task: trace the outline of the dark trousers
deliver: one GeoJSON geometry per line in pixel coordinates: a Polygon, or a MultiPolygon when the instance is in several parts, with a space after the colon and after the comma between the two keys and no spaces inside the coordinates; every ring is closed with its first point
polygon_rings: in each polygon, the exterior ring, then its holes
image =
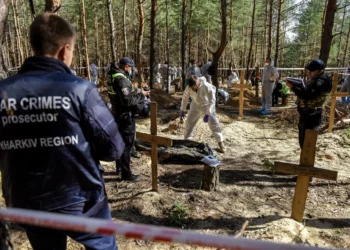
{"type": "MultiPolygon", "coordinates": [[[[46,228],[26,226],[23,226],[26,231],[29,240],[34,250],[66,250],[67,240],[67,236],[80,243],[84,245],[86,250],[117,250],[118,248],[115,236],[108,236],[100,235],[92,233],[82,233],[66,231],[57,230],[46,228]]],[[[102,204],[102,207],[89,217],[93,218],[97,218],[102,219],[111,220],[111,215],[107,200],[102,204]]],[[[84,203],[82,203],[65,208],[52,212],[74,215],[82,215],[83,211],[84,203]]]]}
{"type": "Polygon", "coordinates": [[[123,139],[125,144],[125,148],[123,153],[121,157],[116,162],[116,168],[119,168],[121,171],[121,177],[122,179],[129,178],[132,174],[131,167],[130,169],[131,153],[134,146],[135,138],[135,120],[133,119],[131,125],[124,127],[121,123],[121,126],[119,126],[119,131],[123,139]]]}
{"type": "Polygon", "coordinates": [[[314,130],[318,130],[319,127],[322,121],[322,109],[312,110],[306,110],[308,111],[298,109],[300,115],[299,124],[298,122],[299,136],[299,144],[302,150],[305,137],[305,133],[306,129],[314,130]]]}
{"type": "Polygon", "coordinates": [[[273,92],[273,105],[278,105],[278,98],[283,96],[282,95],[280,92],[278,92],[280,91],[275,88],[273,92]]]}

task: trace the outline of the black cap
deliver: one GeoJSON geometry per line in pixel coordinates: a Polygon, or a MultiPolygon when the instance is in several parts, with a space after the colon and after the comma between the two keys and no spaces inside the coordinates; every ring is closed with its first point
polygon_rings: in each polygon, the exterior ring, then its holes
{"type": "Polygon", "coordinates": [[[131,58],[127,57],[123,57],[120,61],[119,64],[127,65],[133,67],[134,67],[134,62],[131,58]]]}
{"type": "Polygon", "coordinates": [[[325,69],[325,65],[323,61],[320,59],[315,59],[317,60],[312,60],[305,68],[312,72],[318,70],[323,70],[325,69]]]}

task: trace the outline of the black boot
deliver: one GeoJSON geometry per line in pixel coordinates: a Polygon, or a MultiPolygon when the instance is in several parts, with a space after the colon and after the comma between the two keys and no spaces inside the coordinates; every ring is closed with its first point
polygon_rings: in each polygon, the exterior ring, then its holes
{"type": "Polygon", "coordinates": [[[132,174],[127,177],[123,177],[120,179],[127,181],[138,181],[140,179],[140,175],[136,175],[132,174]]]}
{"type": "Polygon", "coordinates": [[[121,173],[121,168],[120,167],[116,167],[116,171],[117,175],[120,175],[121,173]]]}

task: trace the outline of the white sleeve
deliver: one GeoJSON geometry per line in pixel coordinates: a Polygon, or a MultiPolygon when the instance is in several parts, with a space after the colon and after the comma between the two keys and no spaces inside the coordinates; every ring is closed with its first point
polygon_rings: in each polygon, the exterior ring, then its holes
{"type": "Polygon", "coordinates": [[[274,70],[274,75],[273,76],[274,80],[277,80],[279,78],[279,74],[276,68],[274,70]]]}
{"type": "Polygon", "coordinates": [[[206,88],[204,92],[203,93],[203,99],[204,101],[202,107],[201,106],[202,111],[205,115],[209,115],[211,113],[210,110],[211,106],[214,105],[215,105],[216,97],[215,99],[216,92],[216,88],[211,86],[205,86],[206,88]]]}
{"type": "Polygon", "coordinates": [[[187,86],[183,94],[181,105],[181,106],[180,110],[182,111],[186,111],[186,108],[188,104],[190,96],[190,88],[187,86]]]}

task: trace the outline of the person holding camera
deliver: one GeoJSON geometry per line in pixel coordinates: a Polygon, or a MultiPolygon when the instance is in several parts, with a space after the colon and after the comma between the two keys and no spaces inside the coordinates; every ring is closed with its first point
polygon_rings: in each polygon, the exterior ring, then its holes
{"type": "Polygon", "coordinates": [[[317,130],[320,125],[322,121],[322,114],[323,108],[326,104],[332,89],[332,81],[328,76],[324,74],[325,66],[324,62],[319,59],[310,62],[306,67],[308,71],[308,75],[309,79],[305,85],[301,84],[296,81],[294,83],[293,79],[287,79],[287,86],[295,93],[298,98],[296,104],[297,102],[297,109],[300,116],[298,125],[299,133],[299,142],[301,149],[303,146],[306,129],[317,130]]]}
{"type": "Polygon", "coordinates": [[[131,170],[130,165],[131,152],[134,145],[136,128],[135,119],[134,115],[143,111],[145,104],[145,96],[148,96],[150,92],[148,89],[137,90],[136,91],[129,78],[131,76],[134,65],[134,61],[128,57],[123,57],[119,63],[119,67],[113,63],[112,63],[110,72],[108,74],[108,93],[112,106],[112,112],[119,127],[119,131],[125,143],[125,149],[120,159],[116,161],[116,170],[118,175],[121,171],[121,180],[134,181],[139,180],[139,175],[134,175],[131,170]]]}

